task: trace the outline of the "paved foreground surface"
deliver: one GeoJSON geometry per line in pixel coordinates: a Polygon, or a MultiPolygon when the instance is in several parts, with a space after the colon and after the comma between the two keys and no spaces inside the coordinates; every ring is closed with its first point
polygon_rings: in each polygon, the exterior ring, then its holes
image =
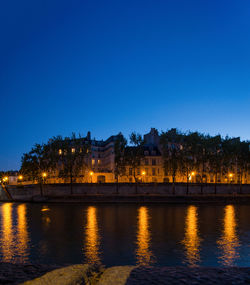
{"type": "Polygon", "coordinates": [[[120,285],[121,284],[131,285],[140,284],[205,284],[250,284],[250,268],[211,268],[199,267],[195,268],[179,267],[136,267],[132,268],[127,267],[122,273],[119,269],[125,267],[113,267],[106,270],[102,276],[98,284],[106,285],[107,284],[113,285],[114,284],[120,285]],[[127,276],[125,283],[123,277],[126,277],[127,276]]]}
{"type": "Polygon", "coordinates": [[[213,268],[199,267],[195,268],[181,267],[150,267],[120,266],[103,269],[103,267],[95,267],[87,264],[75,265],[59,268],[55,266],[37,265],[19,265],[4,263],[0,263],[0,284],[14,284],[37,285],[54,285],[58,284],[62,285],[81,284],[120,285],[149,284],[223,284],[250,284],[250,267],[242,268],[235,267],[229,268],[213,268]]]}

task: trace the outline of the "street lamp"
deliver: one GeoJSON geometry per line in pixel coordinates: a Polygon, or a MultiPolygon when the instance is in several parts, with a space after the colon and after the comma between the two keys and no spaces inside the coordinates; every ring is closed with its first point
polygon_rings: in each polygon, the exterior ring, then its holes
{"type": "MultiPolygon", "coordinates": [[[[141,175],[142,173],[142,177],[145,177],[146,173],[145,171],[142,171],[141,175]]],[[[141,181],[144,182],[144,179],[141,181]]]]}
{"type": "Polygon", "coordinates": [[[91,184],[92,182],[92,177],[94,174],[94,172],[92,171],[90,171],[89,174],[91,178],[91,184]]]}
{"type": "Polygon", "coordinates": [[[7,183],[7,182],[9,178],[6,176],[3,178],[3,183],[7,183]]]}
{"type": "Polygon", "coordinates": [[[231,183],[233,178],[233,173],[229,173],[230,181],[231,183]]]}
{"type": "Polygon", "coordinates": [[[23,177],[24,176],[20,175],[19,174],[17,182],[20,182],[21,183],[23,179],[23,177]]]}
{"type": "Polygon", "coordinates": [[[45,184],[45,180],[47,176],[47,174],[48,173],[44,172],[42,174],[42,179],[44,184],[45,184]]]}

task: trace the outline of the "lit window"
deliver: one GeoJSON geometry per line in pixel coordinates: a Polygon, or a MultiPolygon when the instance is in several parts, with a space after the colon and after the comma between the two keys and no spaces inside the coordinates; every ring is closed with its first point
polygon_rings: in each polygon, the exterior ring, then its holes
{"type": "Polygon", "coordinates": [[[92,166],[95,165],[95,159],[92,159],[92,166]]]}
{"type": "Polygon", "coordinates": [[[75,153],[75,148],[72,148],[72,153],[75,153]]]}
{"type": "Polygon", "coordinates": [[[98,165],[100,165],[101,161],[102,160],[98,159],[98,165]]]}
{"type": "Polygon", "coordinates": [[[60,148],[59,150],[59,155],[63,154],[62,153],[62,150],[60,148]]]}

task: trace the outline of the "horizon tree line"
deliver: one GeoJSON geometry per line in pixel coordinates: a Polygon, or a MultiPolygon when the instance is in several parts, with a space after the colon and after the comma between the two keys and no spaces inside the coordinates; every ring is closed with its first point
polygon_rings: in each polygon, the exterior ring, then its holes
{"type": "MultiPolygon", "coordinates": [[[[185,177],[187,193],[189,185],[194,180],[201,184],[201,194],[203,183],[206,183],[206,174],[214,175],[215,192],[216,194],[216,183],[221,182],[221,176],[226,177],[227,181],[234,180],[229,177],[229,173],[236,173],[235,181],[241,185],[243,180],[243,176],[249,173],[250,160],[249,141],[242,141],[238,138],[223,137],[220,135],[213,136],[207,135],[197,132],[190,132],[184,133],[174,128],[160,133],[159,149],[162,157],[162,166],[166,176],[171,177],[174,194],[175,188],[176,178],[178,174],[185,177]]],[[[91,151],[91,142],[85,137],[77,136],[73,133],[71,137],[56,136],[51,139],[45,144],[35,144],[31,151],[22,156],[20,173],[28,180],[34,181],[40,184],[42,193],[42,184],[48,179],[47,175],[56,176],[63,179],[71,184],[71,193],[73,183],[76,182],[77,178],[81,178],[84,171],[91,170],[89,166],[89,162],[91,151]]],[[[129,137],[129,143],[122,133],[118,135],[114,145],[114,152],[115,156],[114,167],[114,174],[117,186],[121,177],[128,175],[127,168],[131,169],[132,173],[128,173],[134,178],[136,184],[141,181],[141,177],[140,168],[144,166],[145,153],[144,152],[145,142],[142,135],[132,132],[129,137]]]]}

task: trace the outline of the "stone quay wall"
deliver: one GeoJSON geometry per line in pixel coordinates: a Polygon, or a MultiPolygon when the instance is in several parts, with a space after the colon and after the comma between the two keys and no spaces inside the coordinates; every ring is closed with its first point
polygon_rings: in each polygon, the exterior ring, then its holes
{"type": "MultiPolygon", "coordinates": [[[[46,184],[42,185],[42,191],[40,185],[36,184],[30,185],[20,185],[16,186],[8,185],[7,190],[15,201],[33,201],[35,197],[39,197],[43,196],[49,198],[63,198],[91,196],[113,196],[115,195],[119,197],[144,196],[149,196],[168,197],[173,196],[177,197],[180,196],[185,197],[187,194],[187,184],[183,183],[178,183],[174,186],[170,183],[153,183],[145,184],[147,183],[140,184],[126,183],[122,183],[118,185],[114,183],[96,184],[87,183],[85,184],[73,184],[71,189],[71,184],[46,184]]],[[[188,196],[196,195],[211,196],[231,195],[232,196],[239,194],[244,194],[241,196],[250,195],[250,184],[244,184],[242,185],[232,184],[188,184],[188,196]]],[[[6,193],[0,185],[0,201],[8,200],[6,193]]]]}

